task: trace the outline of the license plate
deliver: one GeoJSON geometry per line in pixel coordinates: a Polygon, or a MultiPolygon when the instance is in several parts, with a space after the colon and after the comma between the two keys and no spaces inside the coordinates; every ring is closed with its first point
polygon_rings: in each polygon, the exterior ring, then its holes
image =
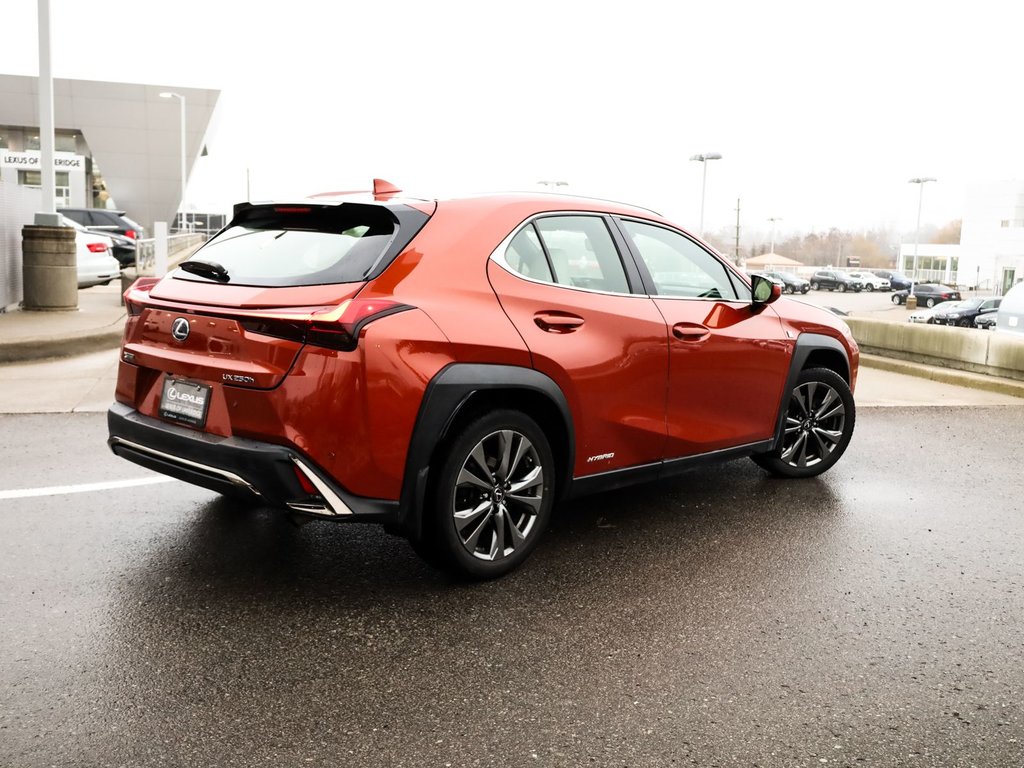
{"type": "Polygon", "coordinates": [[[171,378],[166,378],[163,383],[163,387],[160,406],[160,414],[163,418],[201,428],[205,423],[211,391],[209,386],[171,378]]]}

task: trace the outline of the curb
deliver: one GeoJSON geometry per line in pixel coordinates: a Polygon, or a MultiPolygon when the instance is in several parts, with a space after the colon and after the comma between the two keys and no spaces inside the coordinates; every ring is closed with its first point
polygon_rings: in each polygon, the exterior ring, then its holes
{"type": "Polygon", "coordinates": [[[944,368],[877,355],[861,353],[860,358],[861,365],[895,373],[914,376],[942,383],[954,385],[1022,398],[1024,398],[1024,382],[981,374],[944,368]]]}
{"type": "Polygon", "coordinates": [[[117,348],[122,341],[124,315],[117,322],[104,328],[72,333],[59,337],[32,337],[10,342],[0,343],[0,363],[13,363],[37,361],[54,358],[72,357],[77,355],[117,348]]]}

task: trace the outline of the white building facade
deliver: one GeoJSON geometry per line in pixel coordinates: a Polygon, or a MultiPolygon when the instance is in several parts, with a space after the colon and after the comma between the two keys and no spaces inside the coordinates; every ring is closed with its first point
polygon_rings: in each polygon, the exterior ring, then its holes
{"type": "Polygon", "coordinates": [[[913,243],[901,245],[900,266],[904,272],[921,280],[934,280],[1002,295],[1015,284],[1024,280],[1024,181],[1011,180],[976,184],[968,187],[962,221],[960,245],[919,244],[917,248],[917,267],[915,276],[913,243]]]}

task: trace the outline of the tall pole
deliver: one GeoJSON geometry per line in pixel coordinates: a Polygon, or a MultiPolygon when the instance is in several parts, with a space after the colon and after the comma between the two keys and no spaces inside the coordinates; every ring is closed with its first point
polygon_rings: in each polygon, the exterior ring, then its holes
{"type": "Polygon", "coordinates": [[[38,0],[39,72],[39,100],[41,161],[40,166],[42,197],[41,213],[47,218],[54,219],[56,215],[55,199],[56,195],[54,161],[55,148],[53,92],[50,40],[50,0],[38,0]]]}
{"type": "Polygon", "coordinates": [[[920,226],[923,198],[923,191],[925,183],[936,180],[935,178],[927,177],[917,177],[910,179],[908,183],[914,183],[919,185],[919,203],[917,215],[913,256],[913,273],[911,277],[911,286],[910,291],[912,295],[914,284],[917,280],[918,260],[918,253],[920,234],[920,226]]]}
{"type": "Polygon", "coordinates": [[[175,98],[179,100],[180,106],[180,176],[181,188],[180,211],[180,226],[183,231],[186,227],[186,186],[187,182],[186,171],[187,142],[186,129],[186,101],[183,95],[173,92],[163,92],[158,95],[163,98],[175,98]]]}
{"type": "Polygon", "coordinates": [[[777,221],[783,220],[779,217],[773,217],[768,219],[771,224],[770,249],[770,253],[774,255],[775,225],[777,221]]]}
{"type": "Polygon", "coordinates": [[[737,198],[736,215],[735,243],[734,252],[734,260],[737,265],[739,265],[740,257],[739,248],[740,250],[740,198],[737,198]]]}
{"type": "Polygon", "coordinates": [[[718,153],[702,153],[690,157],[690,161],[697,161],[703,163],[701,204],[700,210],[699,231],[700,236],[703,237],[704,233],[704,211],[705,203],[706,181],[707,161],[721,159],[722,155],[718,153]]]}

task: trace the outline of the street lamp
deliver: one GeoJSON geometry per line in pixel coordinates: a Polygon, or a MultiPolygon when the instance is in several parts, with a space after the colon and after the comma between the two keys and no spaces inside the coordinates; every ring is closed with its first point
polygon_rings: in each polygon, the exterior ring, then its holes
{"type": "Polygon", "coordinates": [[[158,95],[162,98],[175,98],[179,100],[180,104],[180,131],[181,139],[180,162],[181,197],[180,206],[181,217],[180,226],[183,231],[185,228],[186,206],[185,207],[186,189],[186,101],[184,96],[175,92],[162,92],[158,95]]]}
{"type": "Polygon", "coordinates": [[[707,161],[712,160],[722,159],[721,153],[704,153],[691,156],[689,160],[701,162],[703,165],[701,206],[699,235],[703,238],[704,230],[703,222],[704,220],[704,210],[705,198],[707,161]]]}
{"type": "Polygon", "coordinates": [[[909,180],[908,183],[919,184],[919,200],[913,257],[913,273],[911,280],[910,293],[908,293],[908,297],[913,294],[913,288],[917,278],[918,262],[918,248],[919,242],[921,214],[923,199],[923,191],[925,183],[938,181],[934,178],[930,177],[916,177],[909,180]]]}
{"type": "Polygon", "coordinates": [[[774,254],[775,223],[783,219],[780,217],[773,217],[768,219],[771,224],[770,254],[774,254]]]}

